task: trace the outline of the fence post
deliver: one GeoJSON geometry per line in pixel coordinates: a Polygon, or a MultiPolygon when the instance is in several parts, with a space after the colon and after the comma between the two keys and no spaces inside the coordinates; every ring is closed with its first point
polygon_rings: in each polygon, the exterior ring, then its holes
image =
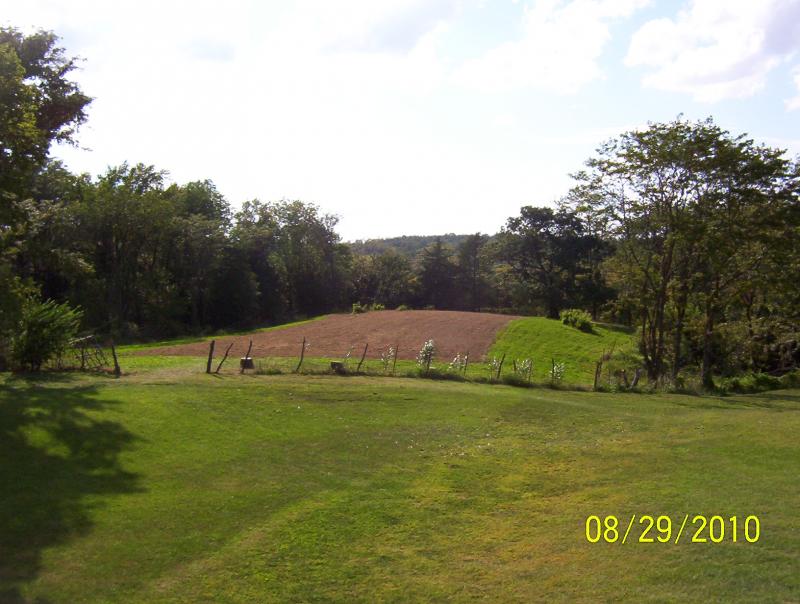
{"type": "Polygon", "coordinates": [[[121,374],[121,369],[119,365],[113,341],[112,339],[110,343],[111,344],[111,348],[114,365],[114,375],[118,378],[121,374]]]}
{"type": "Polygon", "coordinates": [[[215,346],[215,340],[211,340],[209,350],[206,367],[206,373],[209,374],[211,373],[211,368],[213,357],[214,350],[215,346]]]}
{"type": "Polygon", "coordinates": [[[300,358],[297,366],[294,372],[296,373],[299,372],[299,371],[304,359],[304,355],[306,346],[306,338],[304,337],[303,339],[300,358]]]}
{"type": "Polygon", "coordinates": [[[366,343],[365,346],[362,356],[359,363],[357,367],[357,373],[359,373],[362,365],[366,356],[368,347],[368,343],[366,343]]]}
{"type": "Polygon", "coordinates": [[[218,365],[215,371],[215,374],[218,374],[223,364],[227,358],[230,351],[233,345],[232,341],[227,348],[222,359],[218,365]]]}

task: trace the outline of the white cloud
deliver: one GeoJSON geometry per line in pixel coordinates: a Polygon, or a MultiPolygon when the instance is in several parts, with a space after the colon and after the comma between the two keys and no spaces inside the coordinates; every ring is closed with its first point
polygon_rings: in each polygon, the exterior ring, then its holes
{"type": "Polygon", "coordinates": [[[627,17],[640,8],[648,4],[648,0],[574,0],[567,2],[560,0],[539,0],[531,6],[525,6],[522,25],[523,34],[520,39],[504,43],[490,50],[483,56],[466,62],[454,75],[454,81],[467,87],[489,92],[501,92],[522,88],[533,88],[565,93],[573,93],[586,83],[603,77],[603,72],[598,62],[604,48],[610,38],[609,24],[614,20],[627,17]]]}
{"type": "Polygon", "coordinates": [[[793,78],[795,86],[797,89],[798,94],[791,98],[786,101],[786,109],[790,111],[796,110],[800,109],[800,66],[796,66],[793,71],[793,78]]]}
{"type": "Polygon", "coordinates": [[[689,93],[699,102],[714,102],[725,99],[750,97],[763,89],[769,72],[800,49],[800,0],[692,0],[688,8],[679,12],[675,18],[660,18],[646,22],[633,36],[625,62],[629,67],[642,66],[651,69],[642,79],[645,86],[663,90],[689,93]]]}

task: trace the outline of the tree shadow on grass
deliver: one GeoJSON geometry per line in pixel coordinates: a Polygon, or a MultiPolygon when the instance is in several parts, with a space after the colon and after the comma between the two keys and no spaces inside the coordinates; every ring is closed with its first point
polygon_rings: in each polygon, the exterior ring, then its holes
{"type": "Polygon", "coordinates": [[[42,550],[86,533],[92,525],[89,497],[140,491],[137,475],[126,471],[120,465],[119,454],[131,446],[137,438],[118,423],[93,417],[91,413],[117,403],[95,398],[97,387],[36,387],[18,382],[14,385],[0,384],[0,603],[26,603],[21,590],[24,585],[35,580],[40,571],[42,550]]]}
{"type": "Polygon", "coordinates": [[[763,409],[778,412],[800,412],[800,395],[786,393],[775,392],[773,393],[739,394],[722,396],[702,395],[697,396],[697,400],[690,403],[678,402],[677,405],[695,408],[727,410],[742,410],[763,409]]]}

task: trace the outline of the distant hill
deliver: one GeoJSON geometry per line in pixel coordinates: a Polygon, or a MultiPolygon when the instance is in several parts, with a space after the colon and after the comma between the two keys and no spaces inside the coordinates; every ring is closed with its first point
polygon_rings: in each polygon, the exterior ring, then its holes
{"type": "Polygon", "coordinates": [[[443,243],[455,249],[468,235],[450,233],[437,236],[404,236],[389,238],[358,240],[348,243],[355,254],[363,255],[379,254],[392,249],[404,255],[414,256],[420,251],[440,238],[443,243]]]}

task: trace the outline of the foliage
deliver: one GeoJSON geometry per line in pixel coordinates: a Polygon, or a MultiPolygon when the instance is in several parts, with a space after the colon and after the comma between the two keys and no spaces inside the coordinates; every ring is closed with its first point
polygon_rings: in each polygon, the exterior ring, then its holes
{"type": "Polygon", "coordinates": [[[508,264],[511,274],[519,285],[515,288],[518,305],[540,306],[549,318],[558,318],[560,310],[566,306],[585,303],[595,308],[607,298],[605,286],[599,272],[599,264],[608,253],[609,245],[593,234],[587,232],[587,226],[574,211],[562,208],[557,211],[547,208],[526,206],[521,209],[519,217],[510,218],[498,239],[499,255],[508,264]]]}
{"type": "Polygon", "coordinates": [[[626,133],[600,147],[597,156],[587,161],[587,170],[574,175],[578,183],[570,194],[571,206],[608,239],[616,241],[613,282],[620,291],[620,302],[628,307],[641,327],[640,347],[650,380],[655,382],[670,374],[673,380],[687,359],[685,336],[696,337],[701,349],[692,355],[700,362],[703,383],[710,387],[717,325],[726,315],[741,306],[741,300],[779,277],[779,272],[766,271],[771,256],[795,237],[800,220],[796,211],[800,172],[780,151],[755,144],[744,136],[733,137],[709,120],[693,123],[678,119],[669,123],[651,124],[645,129],[626,133]],[[696,316],[694,331],[688,325],[696,316]]]}
{"type": "Polygon", "coordinates": [[[489,374],[490,381],[494,381],[497,378],[502,366],[502,360],[496,356],[492,356],[487,360],[486,364],[489,374]]]}
{"type": "Polygon", "coordinates": [[[391,346],[389,348],[382,351],[380,358],[383,372],[386,373],[388,372],[390,367],[396,362],[397,351],[395,347],[391,346]]]}
{"type": "Polygon", "coordinates": [[[590,333],[593,331],[593,327],[590,314],[580,309],[567,309],[561,311],[559,316],[563,324],[573,327],[585,332],[590,333]]]}
{"type": "Polygon", "coordinates": [[[420,369],[426,374],[429,372],[431,364],[435,357],[436,349],[434,341],[431,338],[424,343],[417,356],[417,363],[420,369]]]}
{"type": "Polygon", "coordinates": [[[51,32],[41,30],[27,36],[13,28],[0,28],[0,97],[3,109],[0,113],[0,206],[0,223],[4,223],[10,217],[9,202],[12,197],[23,198],[27,192],[26,187],[32,174],[46,162],[51,142],[74,143],[76,130],[86,119],[85,109],[90,100],[69,77],[76,66],[75,59],[66,56],[63,49],[58,46],[58,37],[51,32]]]}
{"type": "Polygon", "coordinates": [[[800,371],[796,370],[780,376],[772,376],[768,374],[760,373],[739,376],[727,379],[721,380],[720,386],[720,390],[736,393],[753,393],[771,390],[794,388],[800,388],[800,371]]]}
{"type": "Polygon", "coordinates": [[[512,366],[515,375],[520,378],[530,382],[532,376],[533,366],[532,360],[529,358],[519,360],[515,360],[512,366]]]}
{"type": "Polygon", "coordinates": [[[448,365],[447,370],[451,372],[462,373],[466,371],[468,361],[468,357],[466,355],[462,356],[459,352],[448,365]]]}
{"type": "Polygon", "coordinates": [[[438,237],[435,242],[420,252],[418,259],[419,269],[419,294],[429,305],[439,309],[452,308],[455,292],[455,280],[456,268],[452,258],[452,252],[438,237]]]}
{"type": "Polygon", "coordinates": [[[550,368],[549,377],[551,384],[560,384],[563,380],[566,371],[566,367],[565,363],[558,363],[553,361],[550,368]]]}
{"type": "Polygon", "coordinates": [[[352,314],[361,314],[366,312],[370,309],[365,305],[363,305],[359,302],[355,302],[353,303],[352,304],[352,314]]]}
{"type": "Polygon", "coordinates": [[[22,308],[21,320],[11,341],[11,358],[14,369],[21,371],[39,371],[46,362],[60,358],[77,333],[82,315],[81,311],[66,304],[59,304],[51,300],[41,302],[31,297],[22,308]]]}

